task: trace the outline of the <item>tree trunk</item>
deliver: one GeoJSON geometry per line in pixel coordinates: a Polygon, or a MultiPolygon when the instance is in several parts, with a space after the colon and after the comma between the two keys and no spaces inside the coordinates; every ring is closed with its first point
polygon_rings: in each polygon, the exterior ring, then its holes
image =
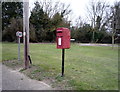
{"type": "Polygon", "coordinates": [[[112,50],[114,47],[114,35],[112,35],[112,50]]]}
{"type": "Polygon", "coordinates": [[[94,40],[95,32],[93,30],[92,39],[92,43],[94,43],[94,42],[95,38],[94,40]]]}

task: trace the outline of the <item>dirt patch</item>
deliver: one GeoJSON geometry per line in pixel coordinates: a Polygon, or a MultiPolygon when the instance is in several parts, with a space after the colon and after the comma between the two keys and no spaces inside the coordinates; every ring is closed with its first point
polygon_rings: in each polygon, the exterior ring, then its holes
{"type": "Polygon", "coordinates": [[[51,72],[47,72],[42,69],[41,67],[33,65],[32,67],[26,70],[22,71],[21,72],[28,76],[32,79],[36,79],[36,80],[45,82],[46,83],[56,89],[61,90],[61,89],[64,90],[69,90],[73,88],[68,85],[68,80],[65,78],[60,76],[62,75],[58,74],[60,75],[51,75],[51,72]]]}
{"type": "Polygon", "coordinates": [[[17,60],[6,60],[8,61],[4,61],[1,63],[13,69],[14,70],[19,70],[23,68],[23,64],[25,64],[21,61],[18,62],[17,60]]]}

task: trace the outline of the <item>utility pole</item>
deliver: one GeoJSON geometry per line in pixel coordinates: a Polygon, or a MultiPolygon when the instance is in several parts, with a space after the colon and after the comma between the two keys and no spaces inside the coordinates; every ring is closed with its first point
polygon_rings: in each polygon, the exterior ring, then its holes
{"type": "Polygon", "coordinates": [[[29,0],[24,0],[23,3],[23,32],[24,46],[24,58],[25,68],[26,70],[29,66],[29,57],[28,59],[29,51],[29,0]]]}

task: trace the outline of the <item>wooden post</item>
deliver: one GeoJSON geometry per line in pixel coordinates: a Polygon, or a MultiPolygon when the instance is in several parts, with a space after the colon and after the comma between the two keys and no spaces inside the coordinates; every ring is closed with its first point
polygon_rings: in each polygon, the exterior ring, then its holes
{"type": "Polygon", "coordinates": [[[24,43],[24,56],[25,68],[26,70],[29,66],[29,61],[28,57],[29,53],[29,0],[24,0],[23,5],[23,29],[24,33],[23,31],[24,43]]]}

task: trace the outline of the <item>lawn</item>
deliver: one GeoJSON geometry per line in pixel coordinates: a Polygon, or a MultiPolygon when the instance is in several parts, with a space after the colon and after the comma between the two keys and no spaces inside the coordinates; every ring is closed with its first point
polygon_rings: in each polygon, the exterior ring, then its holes
{"type": "MultiPolygon", "coordinates": [[[[62,79],[60,76],[61,72],[61,49],[56,49],[56,44],[32,44],[31,42],[30,47],[30,54],[32,59],[33,65],[39,67],[34,71],[31,72],[31,74],[40,73],[39,79],[41,80],[48,79],[53,79],[57,82],[53,83],[53,86],[57,85],[58,86],[64,86],[66,89],[69,88],[80,90],[117,90],[118,88],[118,51],[117,47],[113,49],[111,47],[93,46],[79,46],[79,44],[73,43],[75,44],[71,44],[71,48],[65,50],[65,75],[62,79]]],[[[15,43],[3,43],[2,46],[2,61],[11,60],[17,60],[17,44],[15,43]]],[[[21,44],[21,57],[23,60],[23,44],[21,44]]]]}

